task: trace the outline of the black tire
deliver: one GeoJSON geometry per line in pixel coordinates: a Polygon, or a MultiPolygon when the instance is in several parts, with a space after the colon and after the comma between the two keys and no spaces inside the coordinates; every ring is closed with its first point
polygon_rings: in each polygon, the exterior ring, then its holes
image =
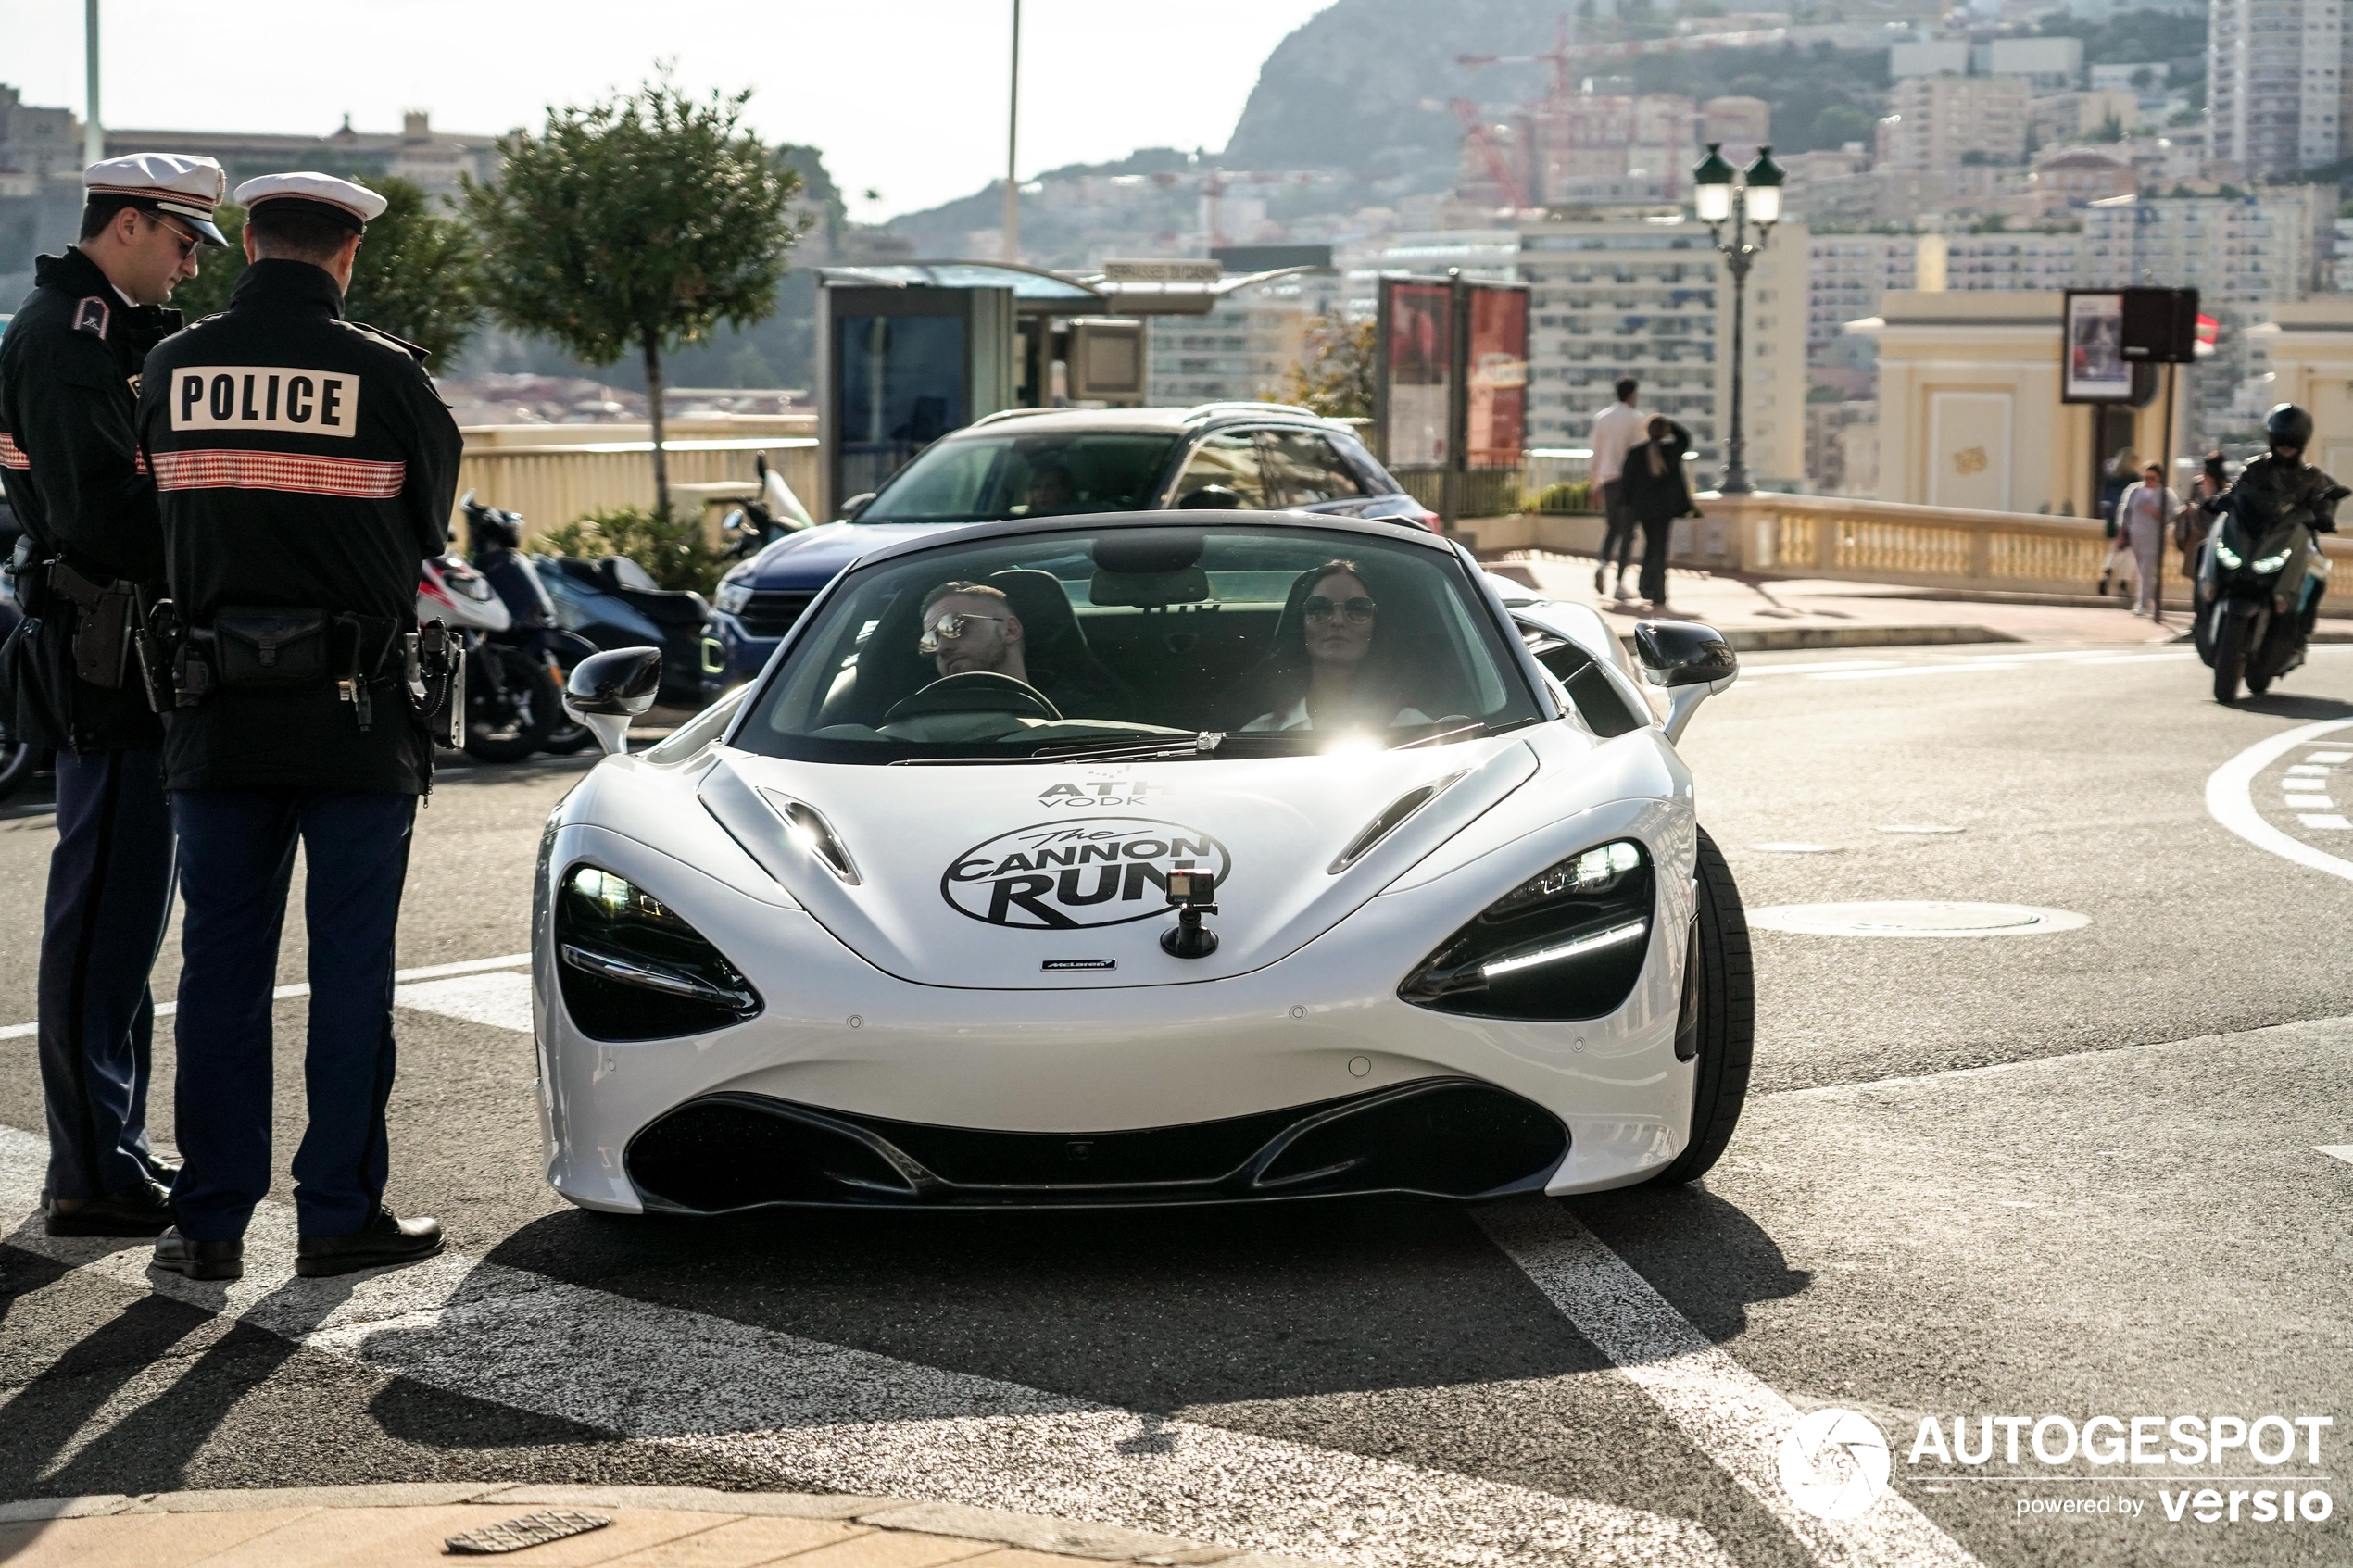
{"type": "Polygon", "coordinates": [[[1690,1140],[1684,1152],[1649,1180],[1649,1185],[1681,1185],[1700,1177],[1715,1164],[1731,1138],[1743,1110],[1753,1064],[1755,1012],[1754,979],[1749,933],[1737,888],[1724,859],[1704,829],[1698,834],[1696,867],[1697,898],[1678,1040],[1691,1039],[1695,1050],[1696,1071],[1690,1140]]]}
{"type": "Polygon", "coordinates": [[[496,661],[499,686],[495,688],[480,667],[468,671],[466,696],[468,721],[464,752],[481,761],[497,763],[521,761],[542,748],[560,715],[560,694],[548,669],[518,648],[492,646],[480,651],[480,659],[496,661]]]}
{"type": "Polygon", "coordinates": [[[2247,657],[2246,637],[2247,619],[2232,612],[2224,607],[2219,610],[2214,636],[2213,682],[2214,697],[2218,703],[2228,704],[2236,700],[2247,657]]]}

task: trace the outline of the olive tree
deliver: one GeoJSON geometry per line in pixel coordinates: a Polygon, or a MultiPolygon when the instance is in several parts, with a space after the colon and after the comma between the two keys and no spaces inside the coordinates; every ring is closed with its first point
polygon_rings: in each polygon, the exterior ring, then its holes
{"type": "Polygon", "coordinates": [[[501,139],[502,168],[490,184],[466,181],[464,201],[482,245],[484,295],[494,315],[517,331],[550,339],[587,365],[610,365],[634,348],[642,355],[652,425],[656,514],[669,515],[661,361],[664,354],[708,337],[718,326],[752,326],[773,312],[798,229],[788,207],[799,182],[779,156],[741,123],[749,92],[698,98],[675,87],[665,71],[633,93],[584,107],[551,108],[538,135],[520,131],[501,139]]]}

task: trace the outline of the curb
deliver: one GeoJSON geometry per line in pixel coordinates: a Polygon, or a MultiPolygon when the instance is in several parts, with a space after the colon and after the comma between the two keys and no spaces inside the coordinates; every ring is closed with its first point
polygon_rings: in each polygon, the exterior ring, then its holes
{"type": "MultiPolygon", "coordinates": [[[[700,1514],[724,1517],[677,1534],[696,1533],[732,1519],[794,1519],[864,1527],[862,1532],[957,1541],[1064,1559],[1161,1568],[1329,1568],[1330,1564],[1109,1525],[937,1502],[849,1495],[720,1491],[704,1488],[638,1486],[562,1486],[426,1482],[312,1487],[75,1496],[0,1502],[0,1528],[141,1515],[195,1515],[263,1511],[389,1511],[479,1507],[483,1517],[459,1528],[481,1528],[509,1516],[550,1508],[622,1510],[645,1514],[700,1514]]],[[[270,1561],[267,1540],[258,1537],[245,1549],[259,1561],[270,1561]]],[[[348,1554],[348,1540],[315,1560],[348,1554]]],[[[993,1555],[973,1554],[976,1568],[997,1561],[993,1555]]],[[[291,1568],[311,1559],[289,1554],[282,1560],[291,1568]]],[[[0,1534],[0,1559],[11,1554],[6,1534],[0,1534]]],[[[616,1545],[616,1557],[646,1549],[616,1545]]],[[[744,1561],[775,1562],[774,1552],[744,1561]]],[[[170,1562],[168,1546],[155,1560],[170,1562]]]]}

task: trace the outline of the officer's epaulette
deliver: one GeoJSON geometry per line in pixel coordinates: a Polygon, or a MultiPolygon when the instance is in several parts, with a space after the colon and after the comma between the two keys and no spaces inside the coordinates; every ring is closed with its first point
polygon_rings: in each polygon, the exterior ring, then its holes
{"type": "Polygon", "coordinates": [[[371,325],[346,320],[342,324],[348,329],[370,337],[407,354],[422,365],[430,358],[430,351],[422,346],[371,325]]]}

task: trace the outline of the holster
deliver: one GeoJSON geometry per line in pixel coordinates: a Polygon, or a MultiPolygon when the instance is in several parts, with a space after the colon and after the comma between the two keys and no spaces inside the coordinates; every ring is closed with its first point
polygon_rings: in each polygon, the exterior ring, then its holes
{"type": "Polygon", "coordinates": [[[414,661],[407,672],[414,710],[423,718],[428,735],[434,744],[453,749],[461,748],[466,738],[466,702],[464,685],[466,653],[463,638],[437,619],[423,624],[414,642],[414,661]]]}
{"type": "Polygon", "coordinates": [[[71,637],[71,658],[75,676],[103,689],[119,689],[124,684],[131,653],[131,637],[138,618],[136,586],[120,578],[102,585],[91,582],[60,558],[49,564],[48,585],[76,607],[71,637]]]}

